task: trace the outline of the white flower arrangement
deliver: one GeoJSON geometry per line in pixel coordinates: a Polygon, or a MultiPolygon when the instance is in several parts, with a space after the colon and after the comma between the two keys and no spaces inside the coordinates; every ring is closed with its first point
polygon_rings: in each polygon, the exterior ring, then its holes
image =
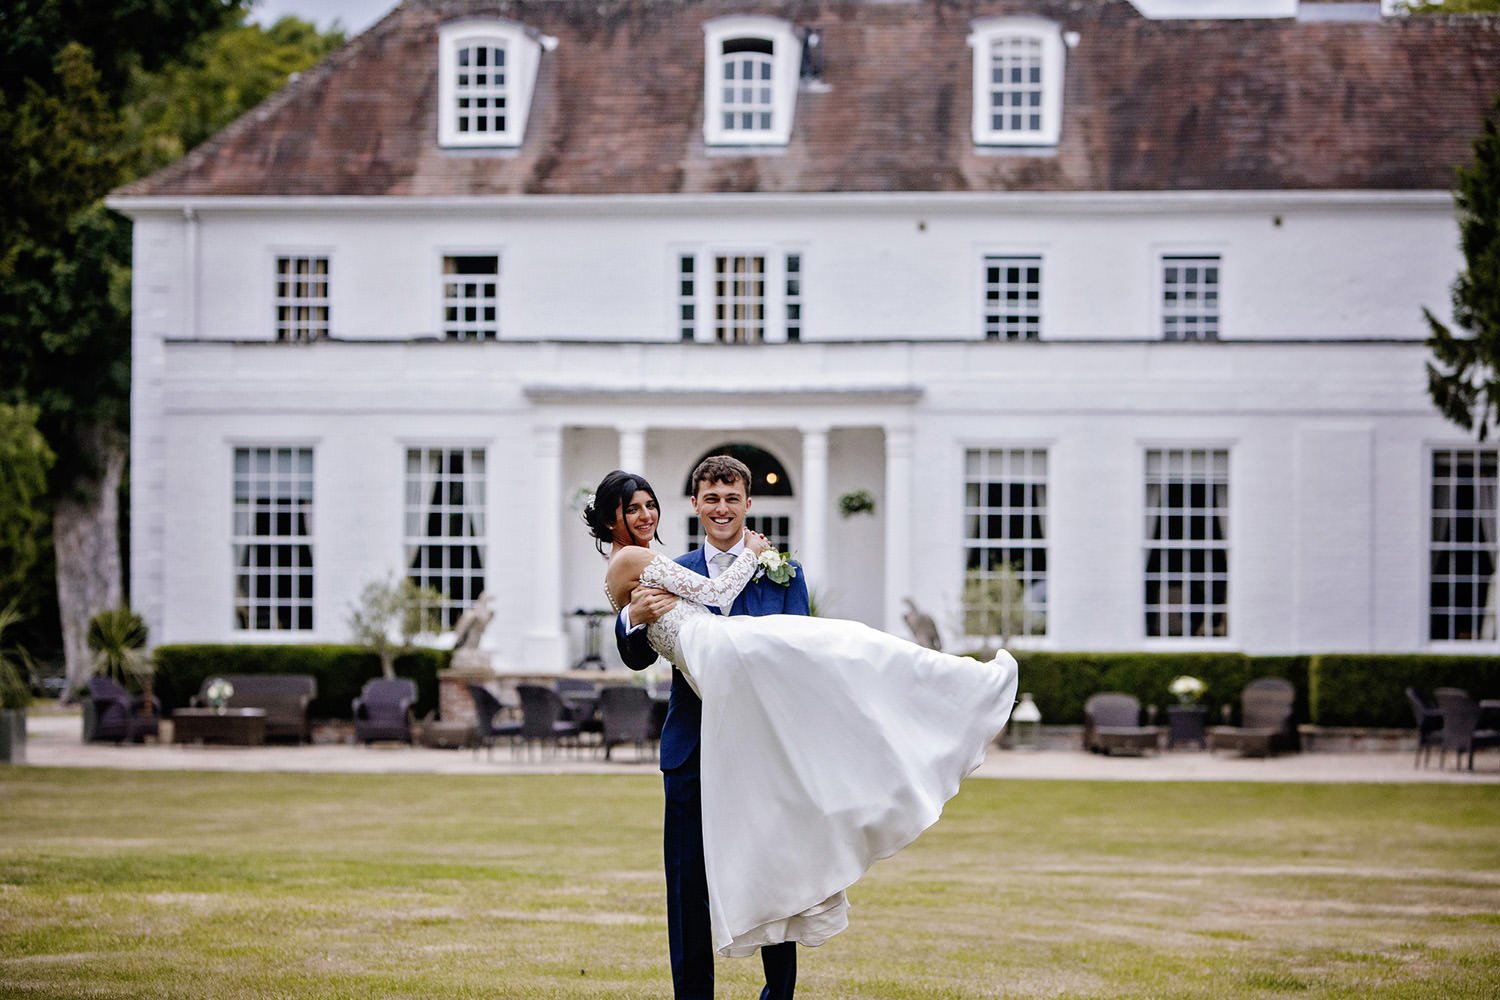
{"type": "Polygon", "coordinates": [[[1168,691],[1177,698],[1180,704],[1186,705],[1196,703],[1207,690],[1205,683],[1198,678],[1186,675],[1176,677],[1169,685],[1168,691]]]}
{"type": "Polygon", "coordinates": [[[214,708],[222,710],[234,693],[234,686],[224,678],[217,678],[210,683],[205,691],[205,696],[214,708]]]}
{"type": "Polygon", "coordinates": [[[796,574],[796,568],[792,563],[790,556],[775,549],[767,547],[757,555],[757,562],[760,568],[756,578],[763,576],[782,586],[789,586],[791,581],[796,574]]]}

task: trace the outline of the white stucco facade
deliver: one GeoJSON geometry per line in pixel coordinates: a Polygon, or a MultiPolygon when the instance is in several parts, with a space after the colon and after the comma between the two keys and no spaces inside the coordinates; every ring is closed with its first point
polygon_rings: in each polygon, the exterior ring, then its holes
{"type": "Polygon", "coordinates": [[[432,199],[117,199],[135,221],[136,256],[132,481],[132,597],[158,641],[343,641],[349,607],[365,582],[403,571],[403,466],[409,447],[485,450],[484,586],[497,602],[485,643],[502,669],[561,669],[581,656],[580,609],[601,606],[601,565],[568,498],[620,464],[640,470],[662,495],[665,549],[685,547],[687,473],[704,452],[729,442],[760,446],[786,466],[796,491],[753,510],[792,517],[792,546],[825,610],[902,632],[902,598],[913,597],[958,648],[965,559],[965,453],[1022,447],[1046,451],[1046,632],[1014,641],[1050,649],[1233,649],[1256,653],[1451,649],[1427,638],[1431,449],[1473,444],[1436,415],[1425,393],[1422,306],[1445,315],[1450,281],[1461,266],[1451,200],[1445,193],[1270,192],[1230,194],[901,194],[432,199]],[[1149,637],[1143,613],[1145,455],[1150,449],[1217,449],[1228,452],[1228,626],[1225,635],[1149,637]],[[313,451],[313,627],[289,632],[236,628],[232,510],[235,448],[303,447],[313,451]],[[767,281],[765,344],[682,343],[677,323],[679,256],[722,252],[801,259],[801,342],[777,344],[785,285],[767,281]],[[1163,342],[1161,257],[1217,254],[1223,274],[1219,341],[1163,342]],[[479,343],[439,340],[443,256],[474,253],[499,257],[498,339],[479,343]],[[982,308],[987,253],[1040,257],[1040,339],[985,341],[982,308]],[[327,257],[330,339],[308,344],[274,342],[274,259],[288,253],[327,257]],[[875,514],[839,515],[835,498],[860,487],[875,495],[875,514]]]}

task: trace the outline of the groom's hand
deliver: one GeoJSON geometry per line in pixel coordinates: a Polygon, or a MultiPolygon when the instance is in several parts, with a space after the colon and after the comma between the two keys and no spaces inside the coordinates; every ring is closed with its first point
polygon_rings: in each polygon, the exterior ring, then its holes
{"type": "Polygon", "coordinates": [[[679,598],[668,591],[653,587],[637,587],[632,593],[629,609],[629,617],[632,628],[653,623],[677,605],[679,598]]]}

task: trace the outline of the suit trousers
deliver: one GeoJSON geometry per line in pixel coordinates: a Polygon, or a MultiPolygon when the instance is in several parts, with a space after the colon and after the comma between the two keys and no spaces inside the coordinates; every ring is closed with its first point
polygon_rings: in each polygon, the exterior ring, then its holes
{"type": "MultiPolygon", "coordinates": [[[[713,1000],[714,985],[713,950],[703,844],[701,789],[697,749],[682,766],[663,773],[665,795],[664,846],[670,951],[675,1000],[713,1000]]],[[[760,1000],[793,1000],[796,974],[796,946],[793,941],[760,949],[766,984],[760,1000]]]]}

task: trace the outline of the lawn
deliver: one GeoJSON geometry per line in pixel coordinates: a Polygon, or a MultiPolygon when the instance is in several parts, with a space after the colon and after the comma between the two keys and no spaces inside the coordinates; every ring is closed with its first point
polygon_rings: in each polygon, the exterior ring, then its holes
{"type": "MultiPolygon", "coordinates": [[[[346,998],[657,997],[669,995],[659,849],[660,782],[650,775],[457,777],[148,773],[0,768],[0,997],[346,998]]],[[[972,781],[919,843],[877,867],[852,891],[852,928],[822,948],[801,952],[799,995],[808,998],[961,997],[1494,997],[1500,988],[1500,787],[972,781]]],[[[720,960],[719,996],[753,998],[759,962],[720,960]]]]}

